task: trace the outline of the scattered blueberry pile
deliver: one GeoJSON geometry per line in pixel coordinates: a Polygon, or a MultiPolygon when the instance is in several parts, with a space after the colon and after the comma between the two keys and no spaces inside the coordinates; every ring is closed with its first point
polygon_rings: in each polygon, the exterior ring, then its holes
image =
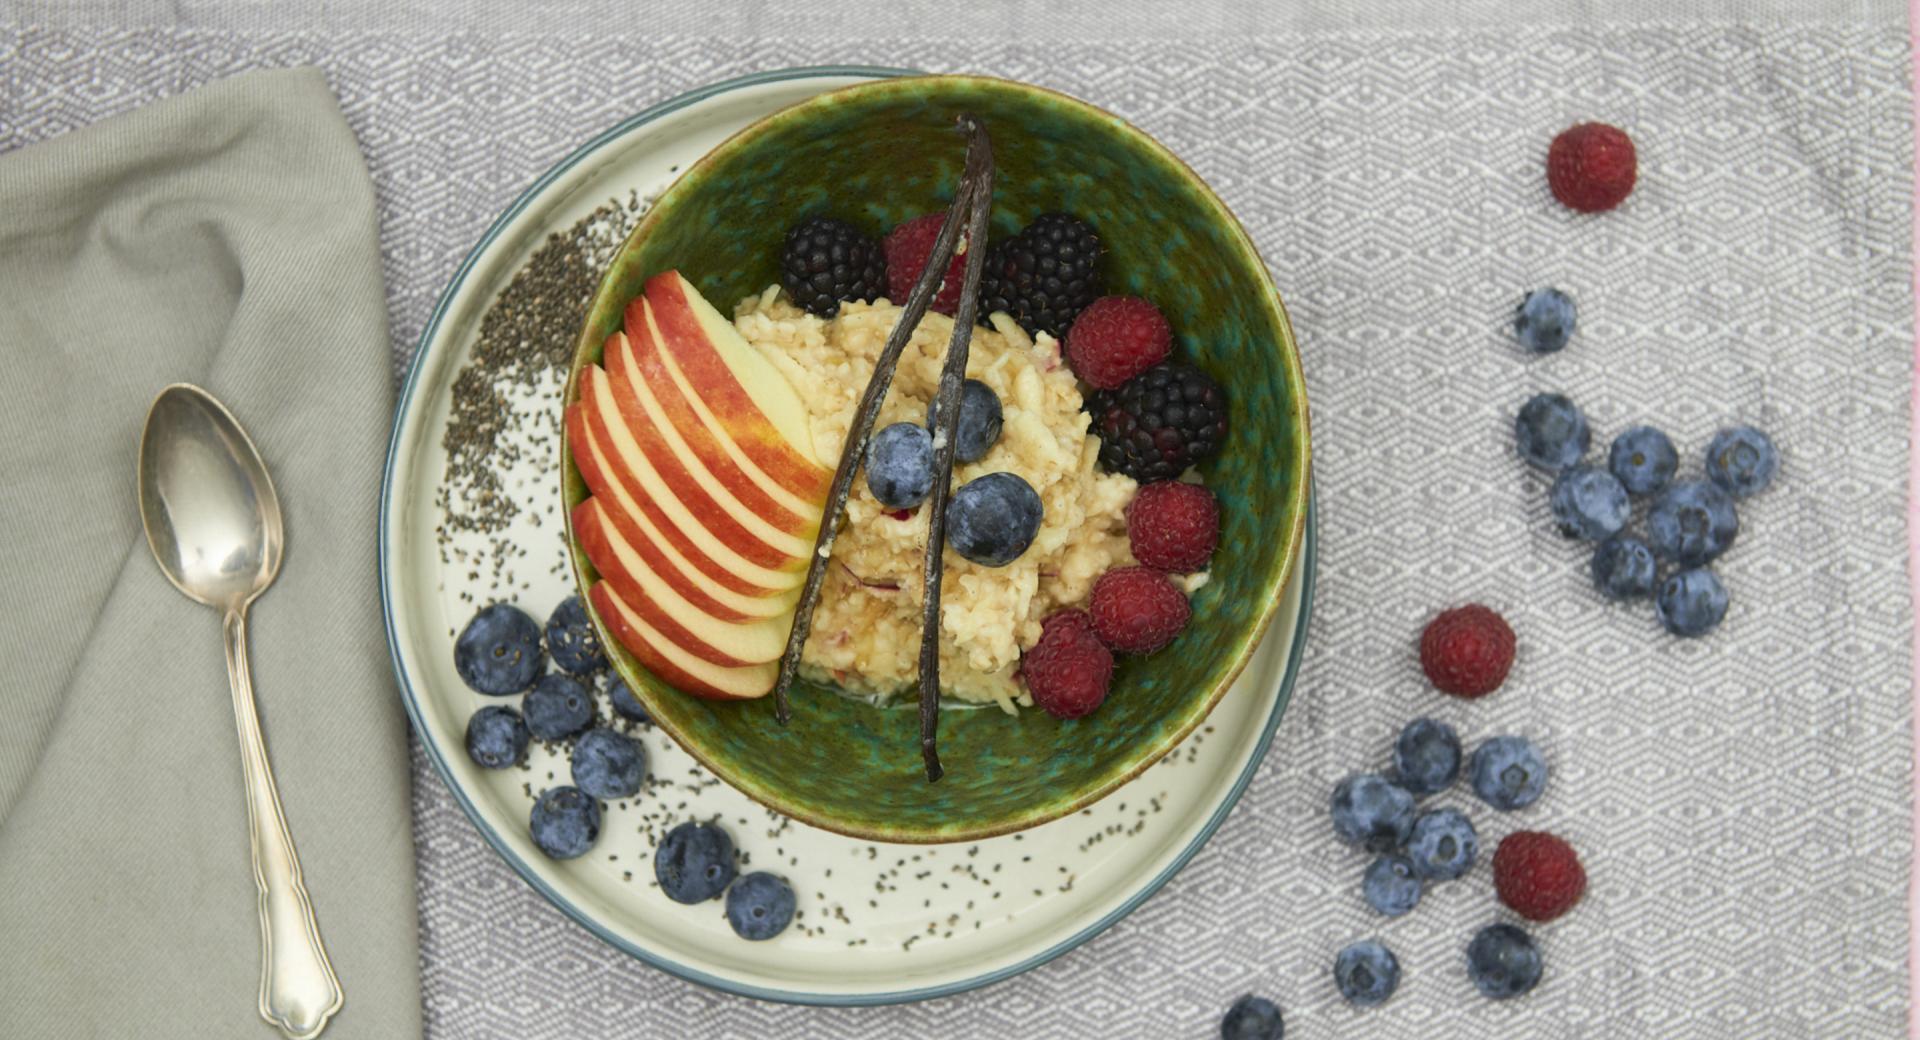
{"type": "MultiPolygon", "coordinates": [[[[1388,918],[1404,916],[1418,907],[1426,886],[1467,876],[1479,857],[1480,837],[1470,816],[1455,807],[1419,808],[1419,800],[1448,791],[1463,773],[1478,800],[1501,813],[1524,809],[1543,796],[1551,770],[1537,748],[1524,737],[1505,735],[1488,738],[1466,757],[1455,729],[1439,719],[1417,718],[1405,726],[1393,744],[1389,771],[1350,775],[1336,784],[1329,803],[1333,831],[1343,842],[1375,854],[1362,877],[1361,894],[1368,905],[1388,918]]],[[[1484,607],[1475,605],[1443,612],[1428,624],[1419,641],[1423,666],[1438,689],[1457,697],[1478,698],[1500,687],[1513,658],[1513,638],[1503,618],[1484,607]]],[[[1501,902],[1530,920],[1546,921],[1565,913],[1585,890],[1585,875],[1572,848],[1551,835],[1522,831],[1504,838],[1494,858],[1495,888],[1501,902]]],[[[1513,925],[1497,924],[1481,930],[1467,946],[1467,973],[1481,993],[1498,1000],[1523,994],[1539,982],[1541,960],[1529,936],[1513,925]]],[[[1400,962],[1384,944],[1371,938],[1345,947],[1336,957],[1333,974],[1340,993],[1355,1006],[1373,1006],[1389,1000],[1400,978],[1400,962]]]]}
{"type": "MultiPolygon", "coordinates": [[[[1409,914],[1420,902],[1426,886],[1467,876],[1478,858],[1481,842],[1469,815],[1453,807],[1418,808],[1418,798],[1444,793],[1464,771],[1477,798],[1495,810],[1512,811],[1531,805],[1544,791],[1550,770],[1532,743],[1517,735],[1487,738],[1464,762],[1461,743],[1453,727],[1433,718],[1418,718],[1405,726],[1392,748],[1392,768],[1385,773],[1352,774],[1336,785],[1329,803],[1334,832],[1343,842],[1376,854],[1362,876],[1362,895],[1368,905],[1387,918],[1409,914]]],[[[1400,965],[1390,950],[1377,940],[1365,940],[1342,949],[1335,961],[1334,976],[1342,996],[1359,1007],[1385,1003],[1399,981],[1400,965]]],[[[1468,971],[1478,984],[1482,975],[1470,956],[1468,971]]],[[[1508,995],[1523,993],[1530,983],[1508,995]]]]}
{"type": "MultiPolygon", "coordinates": [[[[529,814],[529,836],[543,853],[560,861],[584,856],[598,840],[607,803],[633,798],[642,792],[648,774],[646,750],[632,735],[599,725],[591,686],[608,665],[581,600],[571,596],[556,609],[543,630],[519,608],[499,602],[480,610],[459,635],[455,645],[455,669],[474,691],[497,698],[523,694],[519,708],[497,704],[480,707],[469,719],[465,742],[470,759],[485,769],[504,769],[524,765],[531,739],[568,746],[572,784],[552,787],[538,794],[529,814]],[[542,675],[548,659],[562,670],[542,675]]],[[[734,931],[744,939],[765,941],[783,932],[794,916],[796,897],[787,880],[762,871],[736,879],[735,851],[730,836],[716,823],[684,822],[668,833],[655,851],[655,873],[662,890],[674,901],[692,904],[726,896],[726,916],[734,931]]],[[[647,711],[621,679],[608,674],[605,693],[614,713],[633,722],[650,723],[647,711]]]]}
{"type": "Polygon", "coordinates": [[[1712,631],[1729,608],[1727,591],[1707,565],[1731,547],[1740,530],[1735,501],[1765,490],[1779,470],[1779,455],[1769,437],[1749,425],[1719,430],[1706,449],[1703,478],[1676,479],[1680,456],[1668,435],[1645,424],[1626,429],[1613,440],[1604,466],[1582,462],[1592,442],[1588,420],[1565,395],[1541,393],[1526,401],[1515,418],[1516,447],[1523,460],[1555,474],[1549,502],[1557,527],[1565,536],[1597,543],[1590,566],[1594,586],[1605,598],[1621,601],[1653,597],[1656,617],[1674,636],[1697,637],[1712,631]],[[1644,538],[1630,532],[1633,498],[1649,498],[1644,538]],[[1662,560],[1671,568],[1663,581],[1658,574],[1662,560]]]}

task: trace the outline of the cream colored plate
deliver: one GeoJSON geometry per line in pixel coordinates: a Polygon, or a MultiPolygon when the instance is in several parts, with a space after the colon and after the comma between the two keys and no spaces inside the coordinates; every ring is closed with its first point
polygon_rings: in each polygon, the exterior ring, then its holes
{"type": "MultiPolygon", "coordinates": [[[[1049,960],[1114,923],[1171,877],[1218,826],[1256,768],[1287,701],[1305,630],[1315,558],[1312,517],[1300,566],[1280,611],[1246,671],[1199,732],[1133,783],[1082,813],[1015,835],[967,845],[890,847],[854,840],[777,817],[708,775],[656,730],[638,726],[657,785],[633,802],[609,806],[598,845],[582,859],[556,863],[535,850],[526,833],[532,793],[568,780],[565,760],[536,746],[530,771],[482,771],[464,753],[465,721],[482,704],[503,702],[470,692],[452,667],[452,638],[479,603],[495,597],[488,541],[456,538],[468,561],[445,554],[436,534],[453,381],[468,357],[484,310],[540,243],[615,197],[651,196],[733,130],[818,92],[900,70],[833,68],[790,70],[716,84],[643,113],[587,144],[530,188],[485,236],[453,279],[423,336],[398,409],[383,490],[380,538],[382,591],[395,667],[412,721],[439,773],[482,834],[525,879],[574,919],[613,944],[668,972],[732,992],[769,999],[822,1004],[875,1004],[928,998],[990,983],[1049,960]],[[680,819],[717,817],[733,835],[748,869],[769,869],[789,877],[800,899],[797,924],[772,941],[751,944],[732,935],[718,901],[692,908],[670,902],[652,883],[654,838],[680,819]]],[[[539,620],[572,591],[561,544],[556,450],[549,433],[503,481],[522,511],[509,535],[515,601],[539,620]]],[[[514,407],[530,418],[556,412],[562,377],[514,397],[514,407]]]]}

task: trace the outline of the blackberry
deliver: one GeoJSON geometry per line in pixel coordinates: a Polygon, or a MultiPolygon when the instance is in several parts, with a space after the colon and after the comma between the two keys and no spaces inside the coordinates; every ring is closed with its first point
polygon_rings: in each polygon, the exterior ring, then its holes
{"type": "Polygon", "coordinates": [[[1093,431],[1101,438],[1100,462],[1108,470],[1130,476],[1143,483],[1179,477],[1188,467],[1219,452],[1226,433],[1226,397],[1217,382],[1203,370],[1171,361],[1150,368],[1112,391],[1094,391],[1088,402],[1093,431]]]}
{"type": "Polygon", "coordinates": [[[797,305],[818,316],[831,317],[845,300],[871,301],[887,294],[887,280],[884,253],[880,243],[842,220],[817,216],[795,225],[787,234],[781,257],[782,284],[797,305]]]}
{"type": "Polygon", "coordinates": [[[1098,267],[1105,247],[1090,225],[1062,212],[1042,214],[1015,237],[990,244],[982,278],[980,311],[982,318],[996,311],[1007,311],[1028,333],[1047,332],[1059,340],[1080,312],[1103,293],[1098,267]]]}

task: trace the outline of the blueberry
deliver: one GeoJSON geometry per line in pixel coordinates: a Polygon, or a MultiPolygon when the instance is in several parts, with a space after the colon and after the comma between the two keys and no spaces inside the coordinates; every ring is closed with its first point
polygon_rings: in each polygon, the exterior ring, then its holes
{"type": "Polygon", "coordinates": [[[1401,855],[1382,855],[1375,859],[1366,870],[1363,880],[1363,894],[1366,901],[1373,909],[1387,916],[1400,916],[1412,911],[1420,901],[1423,890],[1423,883],[1410,860],[1401,855]]]}
{"type": "Polygon", "coordinates": [[[1039,496],[1026,480],[1011,472],[995,472],[972,480],[956,491],[948,507],[947,537],[954,550],[968,560],[987,566],[1003,566],[1018,558],[1032,542],[1040,527],[1044,510],[1039,496]]]}
{"type": "Polygon", "coordinates": [[[1667,485],[1678,468],[1678,455],[1672,442],[1665,433],[1653,427],[1643,425],[1630,428],[1616,437],[1609,451],[1609,469],[1631,495],[1646,495],[1655,493],[1667,485]]]}
{"type": "Polygon", "coordinates": [[[880,430],[870,441],[867,458],[867,483],[875,498],[888,509],[911,509],[923,502],[932,489],[934,478],[932,436],[926,428],[910,423],[894,423],[880,430]]]}
{"type": "Polygon", "coordinates": [[[1699,568],[1679,571],[1671,575],[1662,583],[1655,601],[1656,616],[1670,633],[1683,637],[1696,637],[1711,632],[1722,620],[1729,606],[1728,595],[1720,580],[1709,570],[1699,568]]]}
{"type": "Polygon", "coordinates": [[[1563,395],[1542,393],[1533,397],[1522,406],[1515,420],[1516,443],[1521,457],[1532,464],[1551,471],[1556,471],[1577,463],[1590,446],[1591,434],[1585,417],[1571,401],[1563,395]]]}
{"type": "Polygon", "coordinates": [[[728,833],[716,824],[685,822],[669,831],[656,850],[654,862],[656,877],[664,893],[676,902],[694,904],[718,897],[733,879],[736,873],[734,846],[728,833]]]}
{"type": "MultiPolygon", "coordinates": [[[[985,456],[999,438],[1003,422],[1002,405],[996,394],[983,381],[967,378],[962,385],[959,422],[955,444],[955,458],[957,462],[974,462],[985,456]]],[[[929,403],[927,413],[927,428],[934,431],[939,428],[937,400],[929,403]]]]}
{"type": "Polygon", "coordinates": [[[1336,785],[1330,801],[1330,811],[1336,835],[1344,842],[1379,852],[1389,851],[1403,844],[1412,826],[1414,815],[1414,798],[1407,790],[1376,774],[1357,774],[1345,778],[1336,785]]]}
{"type": "Polygon", "coordinates": [[[1598,541],[1611,537],[1625,526],[1630,514],[1627,492],[1618,480],[1604,470],[1588,465],[1577,465],[1562,471],[1556,479],[1550,494],[1550,504],[1560,532],[1567,537],[1598,541]]]}
{"type": "Polygon", "coordinates": [[[573,859],[585,854],[597,839],[601,821],[599,805],[595,800],[575,787],[561,786],[546,790],[541,794],[531,810],[529,821],[530,834],[537,848],[553,859],[573,859]]]}
{"type": "Polygon", "coordinates": [[[531,685],[541,670],[540,628],[527,614],[512,605],[497,602],[479,611],[457,637],[454,654],[456,671],[471,688],[482,694],[504,696],[521,692],[531,685]]]}
{"type": "Polygon", "coordinates": [[[606,666],[607,661],[587,613],[578,595],[567,597],[554,611],[546,624],[547,651],[554,663],[565,671],[578,675],[587,675],[606,666]]]}
{"type": "Polygon", "coordinates": [[[1455,808],[1443,808],[1422,813],[1415,821],[1407,843],[1407,857],[1418,874],[1425,880],[1454,880],[1465,874],[1472,866],[1477,856],[1478,844],[1476,831],[1470,819],[1455,808]]]}
{"type": "Polygon", "coordinates": [[[1771,482],[1778,470],[1779,456],[1771,440],[1765,434],[1751,426],[1744,425],[1720,430],[1712,439],[1707,450],[1705,469],[1710,480],[1735,498],[1743,498],[1763,491],[1771,482]]]}
{"type": "Polygon", "coordinates": [[[1233,1003],[1221,1021],[1221,1040],[1284,1040],[1284,1022],[1279,1008],[1269,999],[1245,994],[1233,1003]]]}
{"type": "Polygon", "coordinates": [[[1541,978],[1543,967],[1541,954],[1528,934],[1513,924],[1497,923],[1481,929],[1470,942],[1466,950],[1468,976],[1483,995],[1491,999],[1502,1000],[1523,995],[1535,987],[1541,978]]]}
{"type": "Polygon", "coordinates": [[[1378,941],[1366,940],[1351,944],[1338,953],[1333,969],[1334,979],[1341,994],[1351,1004],[1361,1007],[1377,1006],[1388,1000],[1396,989],[1400,972],[1399,964],[1391,951],[1378,941]]]}
{"type": "Polygon", "coordinates": [[[745,940],[756,941],[771,939],[786,928],[794,915],[796,903],[795,893],[786,880],[771,873],[755,872],[739,878],[727,891],[725,905],[726,916],[735,933],[745,940]]]}
{"type": "Polygon", "coordinates": [[[527,728],[535,738],[550,741],[564,740],[583,731],[591,724],[594,714],[592,699],[586,688],[576,679],[562,674],[550,674],[542,677],[524,698],[523,711],[527,728]]]}
{"type": "Polygon", "coordinates": [[[639,791],[646,776],[647,762],[644,748],[634,739],[610,729],[598,728],[587,731],[576,741],[571,758],[571,773],[576,786],[596,798],[612,800],[630,797],[639,791]]]}
{"type": "Polygon", "coordinates": [[[1613,600],[1627,600],[1651,595],[1654,587],[1656,564],[1652,549],[1639,537],[1622,534],[1608,539],[1597,547],[1591,561],[1591,573],[1595,587],[1606,597],[1613,600]]]}
{"type": "Polygon", "coordinates": [[[1733,500],[1716,485],[1699,479],[1674,483],[1657,499],[1647,517],[1648,542],[1658,555],[1687,567],[1696,567],[1709,562],[1727,550],[1738,536],[1739,523],[1733,500]]]}
{"type": "Polygon", "coordinates": [[[518,764],[524,759],[529,743],[529,730],[519,712],[509,707],[494,705],[480,708],[470,717],[466,731],[466,746],[469,756],[476,764],[489,769],[504,769],[518,764]]]}
{"type": "Polygon", "coordinates": [[[1432,794],[1449,787],[1458,776],[1462,757],[1461,746],[1456,732],[1446,723],[1430,718],[1419,718],[1411,722],[1403,729],[1396,742],[1393,754],[1395,778],[1399,785],[1414,795],[1432,794]]]}
{"type": "Polygon", "coordinates": [[[1534,353],[1556,353],[1565,346],[1576,326],[1576,308],[1572,298],[1558,289],[1549,287],[1529,292],[1515,311],[1514,326],[1516,335],[1523,346],[1534,353]]]}
{"type": "Polygon", "coordinates": [[[1519,809],[1531,804],[1542,795],[1550,774],[1546,762],[1531,742],[1520,736],[1498,736],[1483,742],[1472,755],[1469,766],[1471,784],[1476,794],[1489,805],[1503,811],[1519,809]]]}
{"type": "Polygon", "coordinates": [[[640,722],[651,722],[650,716],[645,707],[632,692],[624,680],[616,677],[608,683],[608,693],[609,701],[615,711],[622,716],[640,722]]]}

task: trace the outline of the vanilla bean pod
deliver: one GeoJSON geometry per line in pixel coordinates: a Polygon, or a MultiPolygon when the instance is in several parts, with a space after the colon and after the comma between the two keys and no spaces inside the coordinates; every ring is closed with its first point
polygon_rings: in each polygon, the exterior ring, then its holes
{"type": "MultiPolygon", "coordinates": [[[[850,425],[821,520],[807,574],[773,692],[777,721],[784,725],[790,718],[788,692],[797,671],[827,570],[838,525],[902,351],[931,304],[952,257],[977,187],[991,176],[991,156],[974,144],[984,145],[984,135],[970,116],[960,117],[961,130],[972,129],[963,175],[923,271],[908,295],[899,320],[891,332],[850,425]]],[[[984,252],[984,230],[978,238],[969,239],[969,256],[984,252]]]]}
{"type": "Polygon", "coordinates": [[[923,630],[919,658],[919,700],[922,752],[928,782],[937,782],[944,773],[938,757],[940,600],[942,587],[945,528],[967,359],[978,307],[992,197],[993,166],[991,145],[987,133],[976,119],[963,115],[960,126],[969,134],[968,159],[971,170],[976,153],[981,157],[978,177],[971,194],[963,282],[933,411],[940,423],[934,431],[934,481],[928,502],[929,524],[923,576],[923,630]]]}

